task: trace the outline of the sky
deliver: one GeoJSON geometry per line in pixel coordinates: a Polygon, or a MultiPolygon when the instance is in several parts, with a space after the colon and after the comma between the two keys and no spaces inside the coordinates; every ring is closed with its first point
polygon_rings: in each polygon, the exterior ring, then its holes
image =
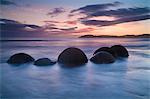
{"type": "Polygon", "coordinates": [[[146,34],[150,34],[148,27],[150,24],[150,6],[149,8],[150,0],[1,0],[0,4],[1,8],[0,16],[1,34],[2,37],[58,37],[77,37],[83,35],[119,35],[117,36],[124,35],[131,35],[146,34]]]}

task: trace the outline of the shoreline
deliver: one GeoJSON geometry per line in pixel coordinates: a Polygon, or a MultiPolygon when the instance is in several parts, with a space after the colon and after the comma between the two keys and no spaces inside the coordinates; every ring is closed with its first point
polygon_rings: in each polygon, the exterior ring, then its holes
{"type": "Polygon", "coordinates": [[[99,36],[95,35],[85,35],[78,37],[81,38],[150,38],[150,34],[143,34],[139,35],[126,35],[120,36],[106,35],[97,35],[99,36]]]}

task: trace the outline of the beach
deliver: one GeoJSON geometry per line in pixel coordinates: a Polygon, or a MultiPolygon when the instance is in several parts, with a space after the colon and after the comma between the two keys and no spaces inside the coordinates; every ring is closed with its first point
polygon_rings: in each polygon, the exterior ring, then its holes
{"type": "Polygon", "coordinates": [[[1,81],[0,83],[1,87],[1,97],[5,99],[9,98],[14,99],[38,99],[36,98],[43,99],[149,99],[150,97],[150,61],[149,63],[150,53],[149,51],[150,47],[149,38],[73,38],[45,39],[40,38],[35,40],[25,40],[21,41],[17,40],[11,40],[13,41],[6,40],[1,42],[1,61],[0,65],[1,81]],[[89,61],[84,65],[79,67],[71,68],[66,68],[61,66],[57,63],[51,66],[41,66],[43,67],[36,66],[31,63],[24,64],[20,65],[12,65],[5,63],[11,55],[22,52],[26,53],[30,55],[36,59],[43,58],[49,58],[52,60],[56,61],[60,53],[65,49],[69,47],[76,47],[81,49],[87,56],[89,60],[96,49],[107,46],[109,47],[113,45],[118,45],[116,44],[120,44],[126,47],[129,52],[129,57],[117,60],[111,64],[95,64],[89,61]]]}

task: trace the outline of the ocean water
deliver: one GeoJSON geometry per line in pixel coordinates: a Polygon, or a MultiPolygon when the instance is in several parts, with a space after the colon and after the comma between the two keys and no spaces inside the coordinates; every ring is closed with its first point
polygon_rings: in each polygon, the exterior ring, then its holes
{"type": "Polygon", "coordinates": [[[1,87],[0,93],[1,99],[150,99],[150,51],[149,53],[150,45],[148,38],[94,38],[82,39],[77,38],[75,39],[50,39],[46,41],[5,41],[1,42],[1,50],[0,48],[1,53],[0,72],[1,76],[0,83],[1,87]],[[13,54],[22,52],[27,53],[34,57],[35,59],[48,57],[53,60],[57,60],[58,55],[66,48],[73,46],[81,49],[84,51],[88,58],[92,57],[93,52],[100,47],[111,46],[116,44],[120,44],[125,46],[129,52],[130,55],[129,58],[117,60],[114,64],[94,64],[89,61],[88,63],[82,66],[74,68],[65,68],[57,64],[51,66],[47,66],[39,67],[32,64],[33,63],[18,65],[11,65],[6,63],[7,59],[13,54]]]}

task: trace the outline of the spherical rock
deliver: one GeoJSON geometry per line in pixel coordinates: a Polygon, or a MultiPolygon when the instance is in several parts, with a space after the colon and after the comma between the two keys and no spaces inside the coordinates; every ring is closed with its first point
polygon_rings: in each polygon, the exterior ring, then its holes
{"type": "Polygon", "coordinates": [[[93,56],[90,60],[94,63],[99,64],[106,64],[115,62],[115,58],[112,56],[113,55],[105,51],[101,51],[99,52],[93,56]]]}
{"type": "Polygon", "coordinates": [[[129,55],[127,50],[124,46],[120,45],[115,45],[111,47],[111,49],[113,52],[113,56],[118,57],[128,57],[129,55]]]}
{"type": "Polygon", "coordinates": [[[53,65],[57,62],[54,62],[47,58],[41,58],[37,60],[34,62],[34,65],[41,66],[53,65]]]}
{"type": "Polygon", "coordinates": [[[58,62],[62,64],[69,65],[80,65],[84,64],[88,62],[88,60],[86,56],[83,51],[77,48],[71,47],[66,49],[59,55],[58,60],[58,62]]]}
{"type": "Polygon", "coordinates": [[[93,56],[94,55],[99,52],[101,51],[105,51],[108,52],[113,55],[113,51],[108,47],[102,47],[98,49],[94,52],[93,56]]]}
{"type": "Polygon", "coordinates": [[[21,64],[31,62],[35,61],[34,60],[34,58],[33,58],[29,55],[25,53],[19,53],[12,55],[7,61],[7,63],[12,64],[21,64]]]}

